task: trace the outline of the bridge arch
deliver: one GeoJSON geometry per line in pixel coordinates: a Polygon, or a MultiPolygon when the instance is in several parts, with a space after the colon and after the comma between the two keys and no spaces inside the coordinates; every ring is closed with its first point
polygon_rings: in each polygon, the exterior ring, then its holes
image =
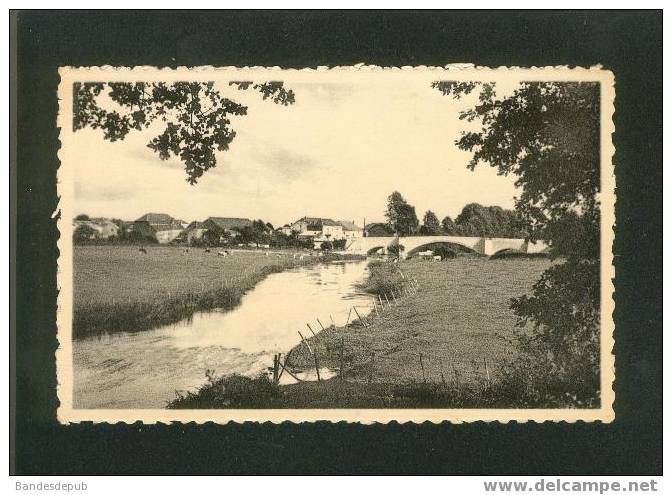
{"type": "Polygon", "coordinates": [[[380,245],[368,249],[366,253],[367,256],[371,256],[375,254],[383,254],[378,252],[382,250],[383,250],[384,253],[385,246],[381,245],[380,245]]]}
{"type": "Polygon", "coordinates": [[[532,252],[528,252],[524,250],[513,248],[505,248],[497,251],[488,257],[489,259],[494,260],[510,258],[546,258],[550,255],[545,251],[532,252]]]}
{"type": "Polygon", "coordinates": [[[434,251],[437,247],[441,246],[446,247],[450,249],[457,254],[461,252],[472,254],[477,254],[477,251],[470,247],[460,243],[448,241],[430,241],[423,244],[417,246],[409,250],[406,254],[407,257],[411,257],[415,255],[420,252],[430,250],[434,251]]]}
{"type": "Polygon", "coordinates": [[[503,248],[490,255],[490,259],[497,259],[509,256],[509,255],[514,256],[519,256],[525,254],[523,250],[512,248],[503,248]]]}

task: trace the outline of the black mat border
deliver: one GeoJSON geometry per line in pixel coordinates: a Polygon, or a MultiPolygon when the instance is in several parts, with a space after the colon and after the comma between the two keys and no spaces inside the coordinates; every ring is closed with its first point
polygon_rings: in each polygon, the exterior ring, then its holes
{"type": "Polygon", "coordinates": [[[21,11],[9,14],[18,72],[10,81],[18,106],[15,120],[18,149],[11,166],[11,246],[17,257],[11,261],[12,340],[16,382],[11,392],[16,414],[13,471],[19,474],[581,474],[662,474],[662,12],[474,11],[336,11],[215,12],[21,11]],[[154,425],[77,425],[66,427],[55,424],[55,278],[57,229],[51,216],[57,205],[55,178],[57,166],[56,94],[58,65],[259,66],[301,67],[323,65],[349,65],[360,62],[388,66],[471,62],[487,66],[601,65],[614,71],[616,79],[616,167],[618,191],[616,244],[616,422],[612,424],[548,424],[386,425],[368,426],[337,424],[154,425]]]}

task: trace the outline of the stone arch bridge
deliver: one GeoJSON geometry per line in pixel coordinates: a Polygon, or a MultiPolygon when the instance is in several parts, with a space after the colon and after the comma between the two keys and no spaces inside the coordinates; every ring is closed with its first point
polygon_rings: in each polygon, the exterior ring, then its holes
{"type": "Polygon", "coordinates": [[[346,247],[346,251],[358,254],[370,254],[381,249],[386,253],[388,248],[397,242],[403,247],[402,256],[405,257],[416,252],[421,251],[424,246],[437,243],[456,244],[480,254],[489,256],[505,250],[513,250],[525,253],[540,253],[548,251],[548,245],[538,240],[536,243],[528,242],[522,239],[475,237],[451,236],[409,236],[407,237],[364,237],[355,239],[346,247]]]}

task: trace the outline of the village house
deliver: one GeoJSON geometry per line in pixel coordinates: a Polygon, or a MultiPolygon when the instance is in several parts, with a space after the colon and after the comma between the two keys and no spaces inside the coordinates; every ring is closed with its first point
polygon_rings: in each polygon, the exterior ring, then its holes
{"type": "Polygon", "coordinates": [[[296,233],[299,238],[313,241],[316,248],[319,248],[323,242],[332,242],[345,240],[346,242],[363,236],[363,229],[355,225],[355,223],[350,221],[335,221],[329,218],[313,217],[304,217],[289,225],[290,231],[296,233]]]}
{"type": "Polygon", "coordinates": [[[159,244],[166,244],[174,240],[184,229],[179,220],[173,219],[170,215],[161,213],[148,213],[134,221],[133,228],[133,232],[137,233],[143,237],[156,239],[159,244]]]}
{"type": "Polygon", "coordinates": [[[355,224],[354,221],[344,221],[340,220],[336,222],[338,222],[342,227],[344,238],[349,240],[363,237],[363,229],[355,224]]]}
{"type": "Polygon", "coordinates": [[[297,234],[299,238],[311,239],[317,242],[339,240],[345,238],[342,225],[332,219],[315,217],[303,217],[290,225],[291,230],[297,234]]]}
{"type": "Polygon", "coordinates": [[[204,222],[194,221],[189,224],[186,227],[176,238],[175,241],[181,243],[185,243],[189,245],[192,245],[194,241],[198,241],[202,239],[207,230],[203,223],[204,222]]]}
{"type": "Polygon", "coordinates": [[[247,227],[252,227],[252,221],[246,218],[212,217],[210,217],[202,223],[202,228],[206,229],[203,235],[209,242],[219,243],[224,242],[231,238],[235,238],[238,234],[237,230],[247,227]]]}
{"type": "Polygon", "coordinates": [[[109,219],[105,218],[92,218],[88,220],[76,220],[72,223],[75,229],[81,226],[86,226],[92,229],[91,239],[102,239],[106,240],[115,237],[119,236],[120,229],[118,225],[109,219]]]}
{"type": "Polygon", "coordinates": [[[304,217],[290,224],[290,228],[293,233],[296,233],[299,238],[307,239],[316,237],[321,235],[322,231],[322,223],[320,218],[312,217],[304,217]]]}
{"type": "Polygon", "coordinates": [[[276,232],[279,232],[287,236],[291,236],[293,232],[291,226],[288,224],[286,224],[281,227],[276,228],[276,232]]]}

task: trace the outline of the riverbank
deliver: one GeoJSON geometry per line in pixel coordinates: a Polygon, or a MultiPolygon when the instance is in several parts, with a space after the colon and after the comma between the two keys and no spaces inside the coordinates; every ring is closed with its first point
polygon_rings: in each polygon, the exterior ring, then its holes
{"type": "Polygon", "coordinates": [[[170,247],[149,247],[144,255],[132,246],[76,246],[74,250],[74,285],[73,338],[80,338],[105,333],[142,331],[181,321],[197,312],[218,308],[227,310],[236,307],[245,293],[269,275],[298,267],[337,260],[362,259],[362,257],[334,254],[312,255],[308,253],[292,251],[275,252],[253,251],[237,251],[226,257],[218,256],[215,251],[208,253],[201,249],[191,249],[187,254],[182,249],[170,247]]]}
{"type": "Polygon", "coordinates": [[[381,296],[382,302],[368,317],[357,318],[346,326],[331,326],[297,345],[281,358],[289,373],[314,368],[316,355],[319,367],[339,371],[338,376],[329,380],[275,386],[266,378],[220,377],[205,384],[199,392],[185,395],[172,403],[172,407],[252,407],[512,407],[517,391],[494,390],[508,360],[516,357],[512,341],[516,320],[509,307],[510,298],[527,292],[551,262],[544,259],[516,259],[492,261],[485,258],[459,258],[442,262],[408,260],[397,263],[375,262],[370,265],[370,274],[364,289],[381,296]],[[256,406],[246,399],[244,390],[266,399],[256,406]],[[266,394],[259,394],[256,387],[265,387],[266,394]]]}

